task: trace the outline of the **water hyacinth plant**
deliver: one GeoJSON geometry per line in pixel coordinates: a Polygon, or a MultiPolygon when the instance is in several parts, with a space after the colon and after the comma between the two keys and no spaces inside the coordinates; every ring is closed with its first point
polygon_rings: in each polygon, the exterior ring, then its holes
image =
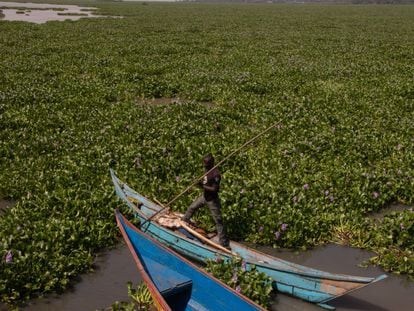
{"type": "Polygon", "coordinates": [[[7,263],[11,263],[13,259],[12,252],[10,251],[9,250],[5,256],[5,262],[7,263]]]}
{"type": "Polygon", "coordinates": [[[366,234],[369,238],[371,247],[377,249],[378,245],[380,246],[379,250],[377,251],[378,255],[372,258],[371,263],[380,264],[388,270],[399,274],[402,273],[408,274],[413,279],[414,265],[414,243],[413,239],[414,231],[414,213],[410,210],[400,212],[394,212],[389,215],[387,215],[378,223],[373,223],[373,229],[366,234]]]}
{"type": "Polygon", "coordinates": [[[121,301],[116,301],[111,307],[101,311],[148,311],[154,309],[154,302],[150,292],[148,288],[145,283],[141,283],[134,288],[131,282],[128,282],[127,285],[128,291],[128,295],[131,300],[130,302],[121,301]]]}
{"type": "MultiPolygon", "coordinates": [[[[211,151],[219,161],[270,124],[280,121],[280,125],[222,166],[221,198],[223,218],[231,238],[286,248],[310,247],[333,240],[336,228],[351,232],[349,244],[358,243],[378,253],[375,262],[390,271],[413,275],[412,255],[411,212],[385,219],[381,224],[372,225],[368,216],[394,201],[414,205],[414,122],[412,71],[414,19],[414,6],[315,6],[166,3],[153,3],[144,6],[125,2],[94,2],[100,14],[124,16],[118,19],[96,19],[38,25],[0,20],[0,198],[17,200],[17,204],[0,215],[0,300],[12,304],[52,291],[63,291],[76,276],[91,269],[95,252],[117,242],[117,232],[112,209],[119,206],[108,173],[108,164],[115,160],[117,173],[135,189],[149,197],[168,202],[201,173],[200,159],[211,151]],[[13,259],[5,261],[9,250],[13,259]],[[281,223],[289,224],[282,232],[281,223]],[[384,249],[394,250],[389,256],[384,249]],[[368,224],[363,231],[359,224],[368,224]]],[[[182,212],[199,193],[195,190],[171,206],[173,210],[182,212]]],[[[209,210],[199,212],[197,220],[206,228],[214,227],[209,210]]]]}
{"type": "Polygon", "coordinates": [[[217,256],[216,259],[207,261],[207,265],[205,269],[215,277],[221,280],[226,284],[257,303],[265,307],[269,307],[270,301],[270,297],[269,295],[272,290],[272,279],[264,274],[257,271],[254,265],[250,266],[247,270],[246,262],[237,257],[232,257],[230,260],[226,261],[217,256]]]}

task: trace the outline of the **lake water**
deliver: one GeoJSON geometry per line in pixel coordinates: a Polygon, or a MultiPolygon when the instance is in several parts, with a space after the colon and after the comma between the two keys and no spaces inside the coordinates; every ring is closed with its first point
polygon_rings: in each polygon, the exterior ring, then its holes
{"type": "MultiPolygon", "coordinates": [[[[137,285],[141,280],[136,265],[126,245],[122,243],[115,248],[98,255],[95,261],[95,272],[82,275],[72,288],[61,295],[50,295],[45,298],[35,299],[29,302],[23,311],[82,310],[94,310],[107,308],[116,301],[128,301],[126,282],[130,281],[137,285]]],[[[365,268],[359,266],[375,254],[370,252],[349,247],[332,244],[318,247],[311,250],[295,252],[290,250],[280,250],[269,247],[258,247],[259,251],[299,264],[329,272],[360,276],[375,277],[385,273],[381,268],[372,266],[365,268]]],[[[370,311],[412,311],[414,304],[414,282],[403,276],[387,273],[388,277],[380,281],[333,300],[328,303],[335,307],[337,311],[349,311],[353,310],[370,311]]],[[[315,305],[283,294],[278,293],[273,302],[271,310],[288,311],[319,311],[323,310],[315,305]]],[[[15,204],[15,200],[0,199],[0,216],[15,204]]],[[[407,209],[407,206],[394,206],[384,212],[386,214],[395,210],[407,209]]],[[[0,311],[7,310],[6,306],[0,304],[0,311]]]]}
{"type": "MultiPolygon", "coordinates": [[[[389,276],[385,279],[362,288],[343,296],[333,300],[328,303],[336,308],[337,311],[349,311],[353,310],[376,311],[410,311],[414,310],[414,282],[409,280],[406,276],[399,276],[394,274],[386,273],[389,276]]],[[[281,251],[267,247],[261,247],[260,250],[286,260],[328,272],[370,277],[375,277],[385,273],[381,268],[372,266],[366,268],[360,267],[362,263],[372,257],[373,253],[366,251],[349,247],[332,244],[302,252],[281,251]]],[[[314,310],[314,309],[303,305],[303,307],[297,310],[314,310]]],[[[281,308],[279,310],[293,311],[298,309],[292,308],[281,308]]]]}
{"type": "MultiPolygon", "coordinates": [[[[116,248],[101,255],[97,261],[98,269],[93,273],[83,275],[80,282],[75,283],[73,289],[61,295],[51,296],[45,298],[32,300],[23,311],[82,310],[93,310],[106,308],[116,301],[128,301],[126,282],[131,281],[139,284],[140,280],[137,268],[127,247],[123,244],[116,248]]],[[[388,274],[388,278],[355,291],[331,301],[329,304],[335,307],[337,311],[349,311],[353,310],[370,311],[412,311],[414,304],[414,283],[403,276],[388,274]]],[[[365,251],[348,247],[331,244],[326,246],[303,252],[297,252],[276,250],[269,247],[260,247],[260,250],[289,261],[330,272],[373,277],[384,273],[381,268],[371,266],[366,269],[358,266],[373,255],[372,253],[365,251]]],[[[283,294],[278,293],[272,304],[271,310],[286,311],[319,311],[323,310],[315,305],[283,294]]]]}
{"type": "Polygon", "coordinates": [[[116,248],[101,254],[97,258],[95,262],[96,268],[94,272],[82,275],[79,281],[74,284],[73,288],[60,295],[49,295],[44,298],[34,299],[25,307],[21,310],[28,311],[67,311],[80,310],[89,311],[103,309],[109,307],[116,301],[129,301],[127,290],[127,282],[131,282],[136,285],[142,282],[133,258],[125,244],[119,244],[116,248]]]}
{"type": "Polygon", "coordinates": [[[109,17],[96,15],[94,13],[98,8],[86,7],[81,7],[74,5],[41,4],[35,3],[0,2],[0,9],[4,15],[0,20],[15,21],[23,21],[40,24],[50,21],[78,20],[81,18],[86,18],[109,17]]]}

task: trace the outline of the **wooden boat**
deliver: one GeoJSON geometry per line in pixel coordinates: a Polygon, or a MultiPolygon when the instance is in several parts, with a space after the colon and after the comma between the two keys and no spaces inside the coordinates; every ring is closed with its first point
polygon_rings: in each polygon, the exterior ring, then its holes
{"type": "MultiPolygon", "coordinates": [[[[265,273],[273,279],[273,288],[278,291],[319,305],[324,308],[333,310],[335,308],[327,304],[328,301],[388,277],[384,274],[377,277],[363,277],[331,273],[296,264],[265,254],[239,243],[232,241],[230,243],[232,252],[240,256],[246,261],[247,269],[253,264],[258,271],[265,273]]],[[[157,223],[156,219],[145,221],[159,211],[162,207],[141,195],[120,180],[111,169],[111,175],[115,190],[120,199],[126,203],[135,213],[143,225],[141,229],[149,234],[162,243],[170,247],[189,258],[202,262],[208,259],[215,259],[218,255],[226,260],[232,255],[205,242],[186,230],[166,228],[157,223]]]]}
{"type": "Polygon", "coordinates": [[[158,310],[236,310],[240,311],[261,310],[265,310],[258,305],[202,270],[187,260],[135,227],[117,210],[115,214],[118,226],[132,254],[145,283],[146,283],[158,310]]]}

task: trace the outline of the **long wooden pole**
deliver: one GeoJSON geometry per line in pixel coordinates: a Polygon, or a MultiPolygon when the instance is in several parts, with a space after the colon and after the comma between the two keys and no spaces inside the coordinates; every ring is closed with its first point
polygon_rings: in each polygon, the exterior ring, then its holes
{"type": "Polygon", "coordinates": [[[228,249],[227,249],[219,244],[216,243],[210,240],[206,237],[200,234],[196,231],[194,230],[184,223],[181,223],[181,227],[183,228],[193,235],[211,246],[224,252],[233,256],[237,256],[239,255],[235,253],[228,249]]]}
{"type": "Polygon", "coordinates": [[[163,205],[163,208],[154,214],[146,220],[143,224],[144,224],[148,221],[149,221],[158,214],[168,209],[170,205],[187,192],[208,174],[216,168],[222,164],[235,154],[245,147],[250,144],[258,138],[263,135],[269,131],[273,128],[280,124],[280,121],[273,124],[246,142],[223,159],[219,162],[216,165],[201,176],[195,179],[189,186],[170,201],[167,204],[163,205]]]}

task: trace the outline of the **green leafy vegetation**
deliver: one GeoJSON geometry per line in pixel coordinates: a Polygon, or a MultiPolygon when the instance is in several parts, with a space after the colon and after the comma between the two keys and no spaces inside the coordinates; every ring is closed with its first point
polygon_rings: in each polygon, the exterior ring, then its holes
{"type": "Polygon", "coordinates": [[[385,217],[380,223],[375,225],[373,230],[368,232],[370,243],[375,250],[377,251],[378,255],[372,258],[370,262],[377,264],[381,264],[385,269],[399,274],[402,273],[408,274],[412,278],[414,278],[414,238],[414,214],[412,210],[401,212],[395,212],[385,217]]]}
{"type": "Polygon", "coordinates": [[[233,257],[229,260],[225,261],[219,257],[214,260],[207,260],[207,265],[205,269],[215,277],[221,280],[226,284],[240,293],[248,297],[253,301],[265,307],[270,307],[270,294],[272,290],[272,279],[265,274],[257,271],[254,265],[248,266],[241,258],[233,257]]]}
{"type": "Polygon", "coordinates": [[[378,254],[369,260],[370,263],[382,266],[386,271],[390,271],[399,274],[407,274],[410,278],[414,278],[414,257],[413,253],[414,245],[413,233],[414,227],[414,215],[412,208],[399,212],[394,212],[389,215],[385,215],[383,219],[379,220],[364,218],[360,218],[359,221],[351,220],[343,220],[339,225],[334,228],[333,241],[342,244],[374,251],[378,254]]]}
{"type": "MultiPolygon", "coordinates": [[[[124,16],[118,19],[87,19],[79,21],[55,22],[39,25],[21,22],[0,22],[0,197],[16,200],[17,204],[0,216],[0,300],[10,304],[52,291],[63,291],[75,276],[90,269],[94,254],[100,249],[115,244],[118,233],[112,210],[119,205],[109,177],[108,164],[116,159],[118,175],[141,193],[166,203],[202,173],[201,158],[211,151],[219,160],[271,124],[280,121],[280,126],[223,165],[221,194],[224,218],[230,237],[276,247],[305,248],[348,236],[348,243],[376,251],[377,255],[373,261],[390,271],[413,275],[413,256],[412,211],[398,213],[375,225],[368,216],[392,202],[414,205],[414,93],[412,80],[414,69],[414,6],[326,6],[207,4],[150,4],[93,2],[100,9],[99,14],[124,16]]],[[[184,211],[198,193],[194,191],[173,204],[173,210],[184,211]]],[[[214,224],[206,209],[197,216],[206,228],[214,224]]]]}
{"type": "Polygon", "coordinates": [[[132,283],[128,282],[127,284],[128,290],[128,295],[132,301],[130,302],[121,302],[117,301],[113,304],[112,304],[111,308],[104,310],[119,311],[133,311],[137,310],[142,311],[153,310],[153,305],[154,303],[150,292],[148,288],[145,283],[140,284],[134,288],[132,287],[132,283]]]}

